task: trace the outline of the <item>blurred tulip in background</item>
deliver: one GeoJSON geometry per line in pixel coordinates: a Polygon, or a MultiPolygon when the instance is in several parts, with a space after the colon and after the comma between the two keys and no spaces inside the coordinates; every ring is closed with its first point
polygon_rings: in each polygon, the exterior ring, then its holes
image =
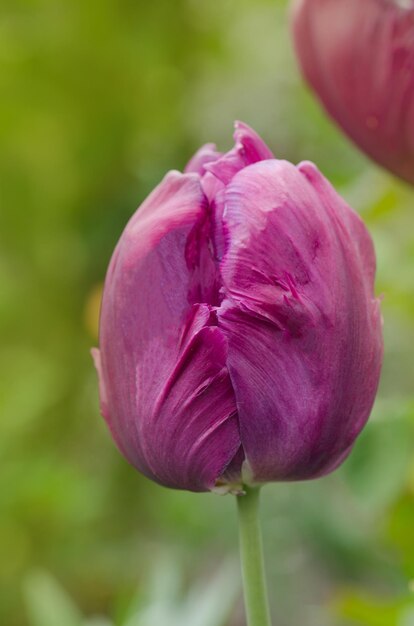
{"type": "Polygon", "coordinates": [[[326,110],[358,147],[383,167],[410,183],[414,184],[414,0],[298,0],[293,4],[292,21],[293,35],[298,58],[304,76],[319,98],[326,110]]]}

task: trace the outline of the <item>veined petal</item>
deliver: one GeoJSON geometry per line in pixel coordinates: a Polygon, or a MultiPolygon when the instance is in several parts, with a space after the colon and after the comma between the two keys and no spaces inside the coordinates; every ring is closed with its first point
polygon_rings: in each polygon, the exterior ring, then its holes
{"type": "Polygon", "coordinates": [[[246,165],[247,165],[264,160],[273,159],[274,155],[260,136],[249,126],[243,122],[239,121],[235,121],[235,131],[233,136],[236,146],[245,160],[246,165]]]}
{"type": "Polygon", "coordinates": [[[382,357],[381,322],[378,303],[373,296],[373,277],[375,265],[371,240],[360,219],[344,202],[313,166],[304,163],[299,169],[287,162],[272,160],[251,165],[236,175],[227,189],[224,218],[229,234],[229,244],[221,265],[225,299],[218,312],[219,326],[225,333],[229,346],[228,365],[237,401],[241,439],[247,461],[257,481],[302,479],[315,477],[333,469],[344,457],[368,418],[374,400],[382,357]]]}
{"type": "Polygon", "coordinates": [[[225,338],[215,324],[211,311],[217,296],[217,272],[211,252],[208,206],[197,174],[170,173],[131,219],[118,244],[111,262],[104,289],[100,329],[100,357],[97,361],[103,394],[104,414],[117,444],[132,464],[149,477],[165,485],[199,491],[211,489],[232,460],[240,445],[234,398],[225,364],[227,347],[225,338]]]}
{"type": "MultiPolygon", "coordinates": [[[[158,481],[167,486],[199,491],[213,488],[225,471],[240,447],[236,403],[226,364],[227,356],[227,341],[221,330],[215,326],[208,326],[211,311],[206,305],[195,305],[192,318],[188,323],[181,349],[173,368],[160,393],[153,409],[140,424],[140,439],[145,443],[144,454],[158,481]]],[[[146,380],[139,386],[145,394],[146,380]]]]}

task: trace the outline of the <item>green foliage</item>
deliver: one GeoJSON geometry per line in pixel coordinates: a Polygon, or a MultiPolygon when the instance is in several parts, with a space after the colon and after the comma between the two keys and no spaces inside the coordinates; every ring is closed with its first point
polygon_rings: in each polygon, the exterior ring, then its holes
{"type": "Polygon", "coordinates": [[[83,620],[80,612],[70,598],[60,587],[55,580],[45,573],[39,572],[32,574],[26,581],[26,594],[27,609],[29,616],[31,626],[57,626],[82,626],[83,620]]]}
{"type": "MultiPolygon", "coordinates": [[[[216,572],[212,580],[194,584],[184,597],[181,589],[179,572],[176,563],[164,557],[155,565],[144,597],[137,596],[133,601],[121,626],[200,626],[224,626],[234,605],[236,598],[240,591],[240,578],[237,564],[229,562],[216,572]]],[[[27,612],[30,626],[114,626],[107,618],[97,616],[89,618],[85,618],[70,597],[54,578],[45,572],[37,571],[27,577],[24,587],[27,612]]]]}
{"type": "Polygon", "coordinates": [[[414,602],[407,599],[387,602],[382,599],[373,597],[363,597],[359,594],[354,592],[349,592],[344,594],[337,602],[337,610],[340,615],[349,620],[347,623],[357,626],[412,626],[414,623],[414,602]]]}

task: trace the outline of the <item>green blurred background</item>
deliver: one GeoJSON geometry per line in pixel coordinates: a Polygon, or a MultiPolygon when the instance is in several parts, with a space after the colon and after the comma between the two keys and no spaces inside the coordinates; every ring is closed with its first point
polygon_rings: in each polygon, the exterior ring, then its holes
{"type": "MultiPolygon", "coordinates": [[[[96,343],[100,291],[111,252],[129,216],[169,168],[181,169],[199,144],[214,140],[222,150],[230,147],[233,120],[241,118],[260,132],[278,157],[294,160],[313,159],[369,224],[379,256],[378,292],[384,294],[386,357],[379,397],[370,422],[345,465],[334,475],[312,483],[268,486],[263,490],[263,519],[270,592],[275,626],[413,626],[414,614],[414,192],[365,160],[332,125],[301,81],[289,42],[286,0],[0,0],[0,312],[1,334],[0,375],[0,625],[75,626],[86,616],[102,615],[118,626],[137,610],[141,626],[187,626],[180,608],[215,581],[221,581],[213,603],[236,600],[229,619],[215,616],[202,624],[242,626],[244,622],[237,570],[226,562],[238,552],[234,498],[168,491],[142,478],[119,456],[98,411],[97,381],[88,349],[96,343]],[[179,611],[177,621],[162,616],[162,603],[179,611]]],[[[195,626],[197,619],[188,617],[188,626],[195,626]]]]}

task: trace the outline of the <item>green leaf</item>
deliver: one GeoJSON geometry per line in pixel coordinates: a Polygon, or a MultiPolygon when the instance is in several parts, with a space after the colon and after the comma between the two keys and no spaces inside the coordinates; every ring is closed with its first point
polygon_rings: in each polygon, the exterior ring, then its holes
{"type": "Polygon", "coordinates": [[[146,604],[129,617],[124,626],[177,626],[224,626],[229,617],[241,588],[241,583],[238,565],[230,561],[224,564],[211,580],[196,584],[182,597],[178,588],[174,589],[175,584],[171,584],[174,578],[180,580],[180,573],[175,567],[172,571],[169,562],[165,561],[153,571],[153,580],[166,581],[169,591],[166,595],[164,584],[157,587],[152,586],[150,596],[146,604]]]}
{"type": "Polygon", "coordinates": [[[106,618],[101,616],[97,616],[89,619],[83,622],[83,626],[113,626],[112,622],[106,618]]]}
{"type": "Polygon", "coordinates": [[[29,575],[25,581],[24,590],[24,597],[30,626],[81,626],[84,624],[82,614],[72,600],[53,577],[47,573],[42,571],[36,571],[29,575]]]}

